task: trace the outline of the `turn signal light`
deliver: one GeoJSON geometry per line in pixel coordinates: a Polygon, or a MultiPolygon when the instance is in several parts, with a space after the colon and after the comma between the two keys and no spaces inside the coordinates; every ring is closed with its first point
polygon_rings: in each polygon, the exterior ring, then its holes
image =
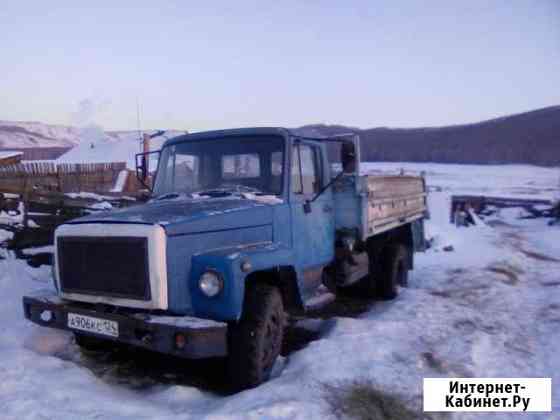
{"type": "Polygon", "coordinates": [[[49,310],[43,310],[40,315],[40,318],[42,321],[47,323],[53,320],[54,316],[54,314],[49,310]]]}
{"type": "Polygon", "coordinates": [[[175,336],[175,345],[177,349],[182,349],[185,347],[186,343],[186,339],[185,335],[181,333],[177,333],[175,336]]]}

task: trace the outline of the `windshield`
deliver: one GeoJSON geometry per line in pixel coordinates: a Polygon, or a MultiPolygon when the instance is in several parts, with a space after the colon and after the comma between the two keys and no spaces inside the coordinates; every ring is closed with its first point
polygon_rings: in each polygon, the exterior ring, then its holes
{"type": "Polygon", "coordinates": [[[227,137],[198,141],[186,142],[165,147],[161,155],[154,187],[154,197],[174,196],[182,193],[216,195],[246,192],[265,195],[280,195],[282,191],[284,148],[284,139],[279,136],[252,136],[248,137],[227,137]]]}

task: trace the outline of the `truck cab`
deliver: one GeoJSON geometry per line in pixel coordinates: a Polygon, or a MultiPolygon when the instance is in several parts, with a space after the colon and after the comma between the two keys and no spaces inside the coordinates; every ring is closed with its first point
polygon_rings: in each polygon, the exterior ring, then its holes
{"type": "MultiPolygon", "coordinates": [[[[166,141],[161,151],[150,200],[145,204],[71,220],[56,229],[53,274],[56,294],[23,297],[25,317],[41,325],[73,331],[79,346],[94,349],[122,342],[188,358],[223,356],[228,358],[228,379],[238,389],[256,386],[268,378],[281,347],[287,315],[304,312],[308,301],[323,283],[334,293],[353,291],[394,297],[412,264],[412,252],[421,248],[422,220],[426,210],[424,180],[402,177],[392,184],[399,192],[398,209],[385,205],[393,198],[384,188],[377,203],[371,195],[370,180],[359,177],[359,142],[355,135],[332,138],[308,138],[283,128],[256,128],[216,131],[180,136],[166,141]],[[341,142],[343,168],[333,177],[327,149],[328,142],[341,142]]],[[[141,165],[138,171],[148,178],[141,165]]]]}

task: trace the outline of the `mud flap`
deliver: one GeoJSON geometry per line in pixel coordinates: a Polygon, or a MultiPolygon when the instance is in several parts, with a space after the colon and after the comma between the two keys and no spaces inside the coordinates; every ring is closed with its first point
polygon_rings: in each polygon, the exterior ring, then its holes
{"type": "Polygon", "coordinates": [[[422,252],[426,251],[427,247],[427,242],[425,238],[424,220],[422,219],[412,221],[411,226],[413,241],[414,252],[422,252]]]}

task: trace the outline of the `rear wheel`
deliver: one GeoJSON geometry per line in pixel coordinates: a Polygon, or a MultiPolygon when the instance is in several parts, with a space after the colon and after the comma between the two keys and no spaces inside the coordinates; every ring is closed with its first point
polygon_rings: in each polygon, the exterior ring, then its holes
{"type": "Polygon", "coordinates": [[[243,312],[241,320],[228,326],[228,374],[231,385],[237,390],[254,387],[269,379],[274,364],[280,352],[283,340],[285,319],[282,299],[280,291],[276,287],[266,284],[255,284],[250,286],[246,293],[243,312]]]}
{"type": "Polygon", "coordinates": [[[380,298],[388,300],[395,299],[398,295],[398,290],[399,286],[407,287],[408,283],[408,249],[403,245],[398,244],[388,246],[383,250],[378,266],[377,264],[376,283],[377,293],[380,298]]]}

